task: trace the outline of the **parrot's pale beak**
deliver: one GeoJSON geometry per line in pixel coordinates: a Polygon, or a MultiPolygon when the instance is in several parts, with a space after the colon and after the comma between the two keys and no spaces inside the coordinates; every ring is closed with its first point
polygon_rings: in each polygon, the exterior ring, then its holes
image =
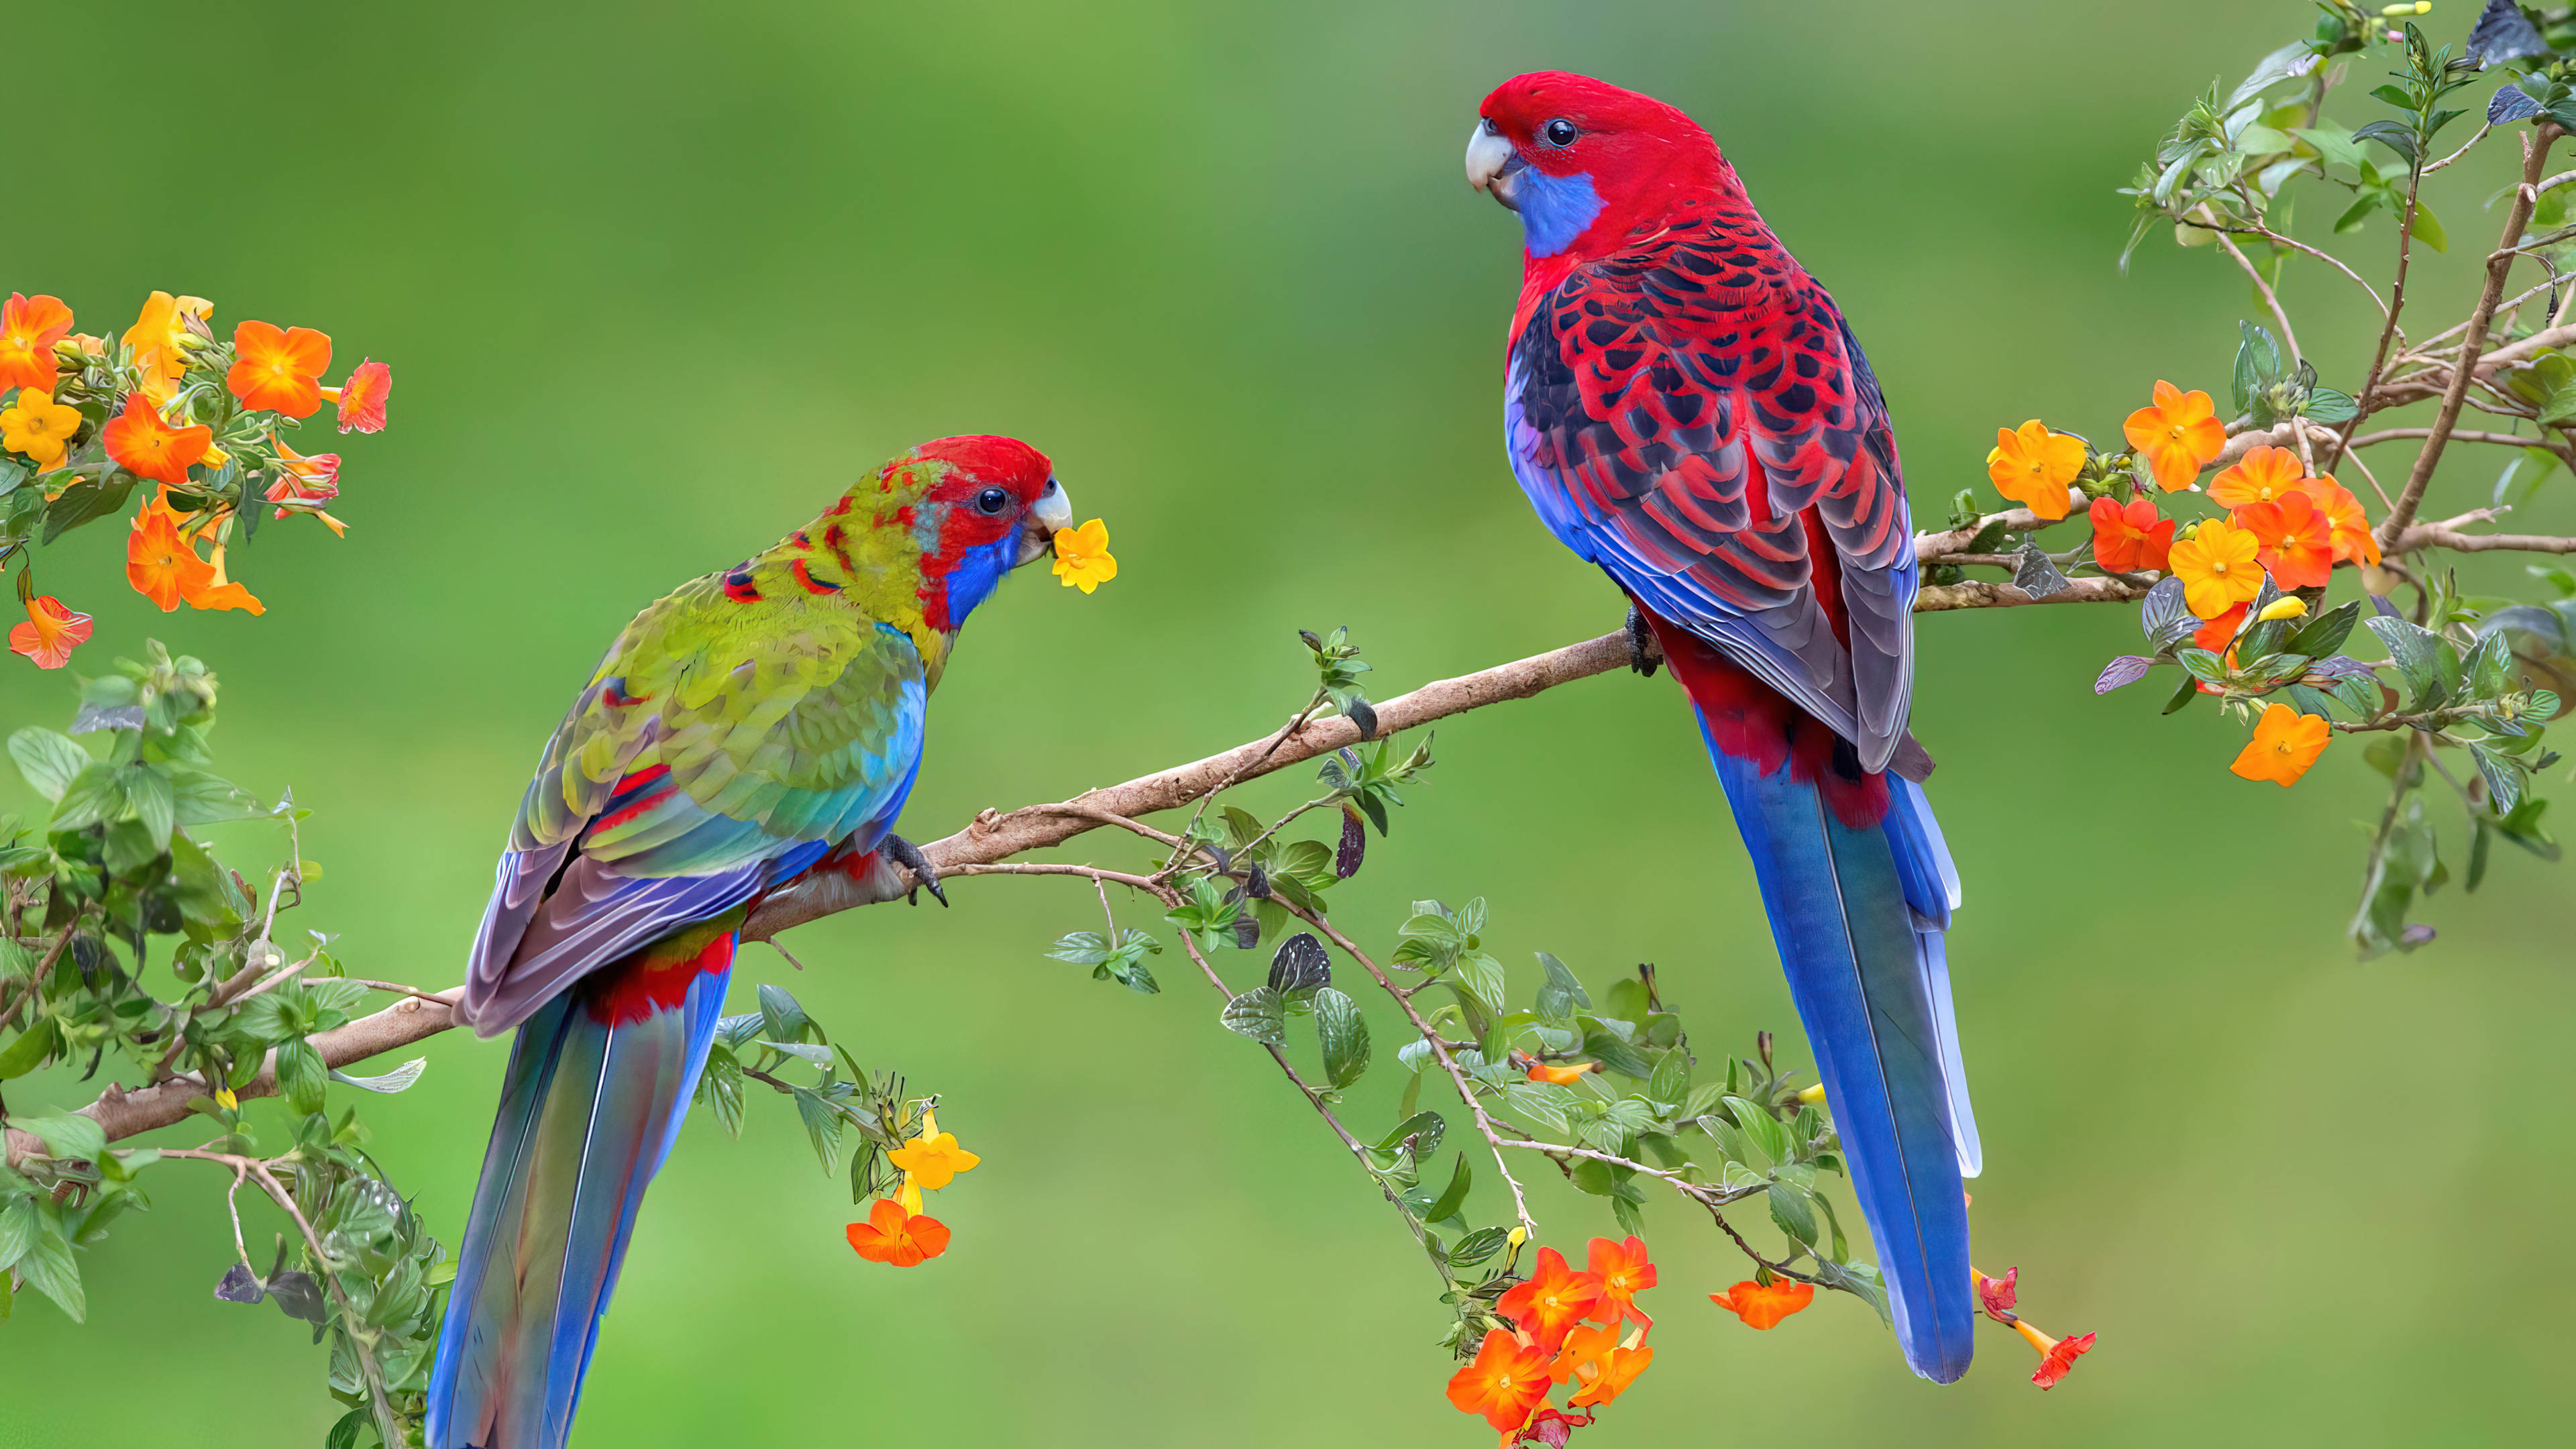
{"type": "Polygon", "coordinates": [[[1052,541],[1054,534],[1073,525],[1073,515],[1068,492],[1051,476],[1038,498],[1025,515],[1019,551],[1014,566],[1029,564],[1052,552],[1052,541]]]}
{"type": "Polygon", "coordinates": [[[1466,176],[1472,187],[1489,193],[1505,208],[1517,211],[1516,195],[1518,175],[1529,164],[1510,141],[1496,130],[1490,121],[1480,121],[1471,134],[1465,157],[1466,176]]]}

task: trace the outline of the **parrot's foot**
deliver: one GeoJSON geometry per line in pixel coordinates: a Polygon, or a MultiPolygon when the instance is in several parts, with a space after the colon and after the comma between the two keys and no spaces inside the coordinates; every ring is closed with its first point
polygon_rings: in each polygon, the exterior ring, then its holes
{"type": "Polygon", "coordinates": [[[1626,621],[1630,666],[1639,676],[1651,678],[1664,661],[1663,652],[1640,610],[1632,603],[1626,621]]]}
{"type": "MultiPolygon", "coordinates": [[[[910,871],[918,889],[926,889],[945,909],[949,904],[940,885],[937,872],[925,854],[916,845],[898,835],[888,834],[880,842],[879,849],[886,857],[900,864],[910,871]]],[[[908,895],[917,905],[917,896],[908,891],[908,895]]]]}

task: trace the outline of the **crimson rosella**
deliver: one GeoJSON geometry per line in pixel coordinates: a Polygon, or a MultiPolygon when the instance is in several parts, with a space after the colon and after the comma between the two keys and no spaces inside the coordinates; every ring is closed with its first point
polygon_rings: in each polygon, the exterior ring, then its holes
{"type": "Polygon", "coordinates": [[[1811,1040],[1858,1199],[1876,1242],[1898,1339],[1917,1373],[1949,1383],[1969,1366],[1973,1319],[1963,1178],[1978,1171],[1979,1148],[1958,1051],[1942,937],[1959,898],[1955,869],[1918,783],[1931,764],[1908,732],[1916,565],[1897,454],[1882,391],[1836,304],[1769,231],[1711,136],[1675,107],[1592,79],[1548,71],[1509,79],[1485,99],[1465,157],[1469,180],[1519,214],[1526,240],[1524,278],[1507,345],[1505,423],[1510,466],[1546,526],[1625,591],[1641,670],[1649,631],[1690,698],[1753,863],[1795,1004],[1811,1040]]]}
{"type": "Polygon", "coordinates": [[[961,626],[1010,569],[1043,556],[1071,509],[1046,457],[1015,439],[975,435],[926,443],[867,476],[815,521],[757,557],[692,582],[645,609],[622,633],[544,749],[499,867],[456,1014],[484,1037],[517,1028],[500,1107],[465,1233],[427,1401],[429,1449],[557,1449],[568,1434],[581,1382],[647,1183],[670,1150],[712,1043],[741,925],[770,892],[824,890],[846,904],[889,899],[930,876],[922,856],[890,832],[920,765],[926,705],[961,626]]]}

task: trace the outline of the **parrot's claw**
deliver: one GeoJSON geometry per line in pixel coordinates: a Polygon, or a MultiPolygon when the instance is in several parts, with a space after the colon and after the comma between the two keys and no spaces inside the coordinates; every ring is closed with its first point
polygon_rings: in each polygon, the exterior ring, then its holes
{"type": "Polygon", "coordinates": [[[920,848],[900,836],[889,834],[881,842],[879,847],[887,857],[908,869],[915,879],[917,888],[927,890],[945,909],[949,904],[942,889],[936,869],[920,848]]]}
{"type": "Polygon", "coordinates": [[[1632,603],[1626,621],[1630,667],[1641,676],[1651,678],[1664,660],[1664,655],[1641,611],[1632,603]]]}

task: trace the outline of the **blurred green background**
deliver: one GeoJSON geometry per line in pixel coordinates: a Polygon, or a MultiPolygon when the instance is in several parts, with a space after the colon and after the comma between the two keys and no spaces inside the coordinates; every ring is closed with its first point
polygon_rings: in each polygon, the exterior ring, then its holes
{"type": "MultiPolygon", "coordinates": [[[[1887,384],[1924,518],[1981,475],[1993,428],[2036,415],[2103,438],[2161,375],[2221,394],[2248,290],[2220,259],[2153,237],[2121,278],[2128,175],[2191,96],[2309,26],[2294,2],[1635,4],[510,5],[94,3],[13,14],[15,222],[0,240],[0,287],[64,296],[88,331],[122,329],[150,287],[213,296],[218,320],[315,324],[397,370],[389,433],[345,440],[347,541],[304,523],[267,530],[232,563],[270,614],[159,616],[123,586],[112,524],[40,557],[42,584],[100,619],[87,666],[158,636],[221,670],[227,773],[315,808],[305,848],[328,872],[295,924],[335,930],[355,971],[451,983],[535,749],[618,625],[663,589],[768,544],[882,457],[941,433],[1008,430],[1052,452],[1081,512],[1108,518],[1125,574],[1088,599],[1031,572],[979,615],[939,698],[910,835],[1194,757],[1272,728],[1310,687],[1293,628],[1353,625],[1381,694],[1603,632],[1619,602],[1530,519],[1498,452],[1498,362],[1518,269],[1517,226],[1461,181],[1459,153],[1481,95],[1517,70],[1577,68],[1678,102],[1716,131],[1776,228],[1843,301],[1887,384]]],[[[2085,686],[2136,635],[2128,610],[2036,608],[1927,619],[1916,724],[1945,767],[1933,787],[1969,891],[1951,952],[1990,1166],[1975,1192],[1981,1266],[2020,1264],[2036,1321],[2102,1339],[2062,1391],[2035,1393],[2028,1350],[1996,1330],[1962,1386],[1913,1380],[1871,1314],[1842,1298],[1758,1335],[1703,1302],[1746,1266],[1669,1202],[1653,1203],[1658,1364],[1585,1443],[2513,1443],[2567,1412],[2571,988],[2566,874],[2504,851],[2485,894],[2433,903],[2434,949],[2357,967],[2340,935],[2380,782],[2345,743],[2292,793],[2229,777],[2239,729],[2085,686]]],[[[1441,1397],[1440,1310],[1400,1228],[1177,957],[1144,999],[1039,954],[1098,910],[1073,881],[962,883],[953,909],[846,915],[792,939],[810,974],[747,951],[743,979],[786,981],[869,1062],[903,1068],[985,1163],[937,1202],[956,1246],[919,1272],[865,1266],[843,1244],[847,1187],[820,1175],[784,1102],[758,1102],[741,1143],[696,1120],[652,1195],[590,1377],[577,1444],[1491,1442],[1441,1397]]],[[[1675,690],[1610,676],[1442,726],[1439,767],[1336,906],[1343,925],[1384,946],[1410,898],[1488,896],[1515,976],[1547,948],[1598,984],[1652,959],[1711,1062],[1767,1025],[1802,1052],[1741,851],[1675,690]]],[[[78,1329],[32,1297],[0,1332],[0,1447],[313,1444],[336,1413],[299,1328],[210,1297],[230,1255],[218,1174],[175,1163],[150,1175],[156,1206],[85,1257],[94,1320],[78,1329]]],[[[394,1179],[452,1236],[476,1172],[504,1047],[442,1036],[420,1089],[367,1107],[394,1179]]],[[[2354,388],[2377,319],[2312,266],[2286,283],[2328,385],[2354,388]]],[[[69,680],[0,670],[0,730],[66,719],[69,680]]],[[[2500,149],[2427,192],[2461,239],[2511,163],[2500,149]]],[[[2479,241],[2417,272],[2424,316],[2465,314],[2479,241]]],[[[1576,1248],[1607,1216],[1543,1182],[1535,1205],[1550,1238],[1576,1248]]],[[[2481,503],[2500,458],[2462,460],[2431,511],[2481,503]]],[[[74,1106],[96,1090],[58,1074],[11,1086],[13,1107],[74,1106]]],[[[1391,1060],[1356,1092],[1357,1123],[1391,1123],[1391,1060]]],[[[2565,479],[2524,524],[2567,532],[2565,479]]],[[[2427,23],[2456,40],[2476,7],[2447,0],[2427,23]]],[[[1126,842],[1093,836],[1084,857],[1135,865],[1126,842]]],[[[2340,246],[2382,258],[2385,218],[2340,246]]]]}

